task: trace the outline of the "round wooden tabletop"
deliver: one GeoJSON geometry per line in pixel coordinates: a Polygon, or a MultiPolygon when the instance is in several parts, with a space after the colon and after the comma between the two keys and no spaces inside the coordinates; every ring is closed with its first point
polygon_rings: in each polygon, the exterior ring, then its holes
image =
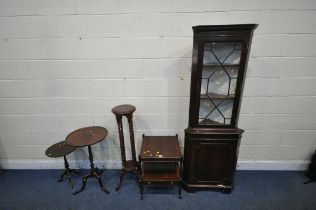
{"type": "Polygon", "coordinates": [[[128,104],[122,104],[124,105],[120,105],[113,108],[112,111],[113,113],[119,115],[123,115],[132,114],[136,109],[136,107],[132,105],[128,104]]]}
{"type": "Polygon", "coordinates": [[[93,126],[91,127],[87,127],[81,128],[70,133],[66,138],[66,143],[72,146],[78,147],[82,147],[92,145],[97,143],[101,141],[106,137],[108,133],[107,129],[102,127],[97,126],[93,126]]]}
{"type": "Polygon", "coordinates": [[[55,158],[64,156],[72,152],[76,149],[76,147],[68,145],[65,141],[61,141],[51,146],[46,150],[45,154],[49,157],[55,158]]]}

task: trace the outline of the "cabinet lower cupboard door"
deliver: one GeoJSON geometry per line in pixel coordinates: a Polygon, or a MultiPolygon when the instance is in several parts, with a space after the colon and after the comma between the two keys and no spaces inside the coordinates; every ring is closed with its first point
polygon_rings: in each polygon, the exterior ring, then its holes
{"type": "Polygon", "coordinates": [[[233,155],[234,157],[234,151],[235,149],[233,143],[222,143],[210,142],[206,143],[194,143],[192,151],[192,158],[194,162],[192,162],[193,170],[194,174],[192,175],[193,179],[196,183],[215,182],[213,183],[219,182],[230,181],[232,178],[231,173],[232,175],[232,169],[231,165],[233,165],[234,160],[233,155]]]}
{"type": "MultiPolygon", "coordinates": [[[[237,137],[234,139],[218,139],[210,137],[199,137],[200,133],[195,137],[192,138],[193,133],[187,134],[191,131],[186,130],[185,148],[184,173],[184,183],[187,188],[214,188],[221,189],[225,190],[233,188],[233,179],[237,162],[238,148],[240,140],[241,134],[229,135],[237,137]]],[[[239,130],[241,132],[243,131],[239,130]]]]}

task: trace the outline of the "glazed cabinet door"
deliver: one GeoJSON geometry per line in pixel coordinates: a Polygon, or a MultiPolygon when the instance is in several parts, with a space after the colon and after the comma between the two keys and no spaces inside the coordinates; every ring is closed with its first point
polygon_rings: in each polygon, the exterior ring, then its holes
{"type": "Polygon", "coordinates": [[[212,41],[212,38],[201,38],[202,48],[201,54],[203,55],[199,61],[201,74],[199,113],[198,126],[210,126],[214,125],[221,126],[228,126],[235,125],[235,118],[233,114],[233,106],[237,107],[239,100],[239,90],[237,86],[238,79],[241,80],[243,73],[243,66],[240,66],[240,62],[242,53],[243,45],[246,46],[240,41],[212,41]],[[240,67],[242,71],[239,71],[240,67]]]}

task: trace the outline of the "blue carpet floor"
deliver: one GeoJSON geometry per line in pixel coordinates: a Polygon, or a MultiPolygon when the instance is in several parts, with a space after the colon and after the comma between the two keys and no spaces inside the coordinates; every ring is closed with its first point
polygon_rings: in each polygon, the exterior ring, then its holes
{"type": "MultiPolygon", "coordinates": [[[[45,210],[49,209],[64,210],[125,209],[149,210],[160,209],[166,210],[171,209],[201,209],[230,210],[239,209],[244,210],[248,209],[281,210],[285,209],[290,210],[316,210],[316,183],[311,183],[305,186],[302,182],[306,180],[302,172],[268,171],[237,171],[235,182],[235,190],[230,194],[226,194],[216,191],[198,191],[194,193],[188,193],[183,190],[183,199],[178,199],[177,194],[177,189],[171,187],[145,188],[145,195],[144,200],[140,200],[139,191],[138,187],[132,175],[127,175],[122,186],[121,191],[115,193],[115,187],[117,183],[119,175],[119,170],[105,170],[102,176],[103,181],[112,194],[108,195],[101,191],[95,179],[89,179],[85,190],[81,193],[77,195],[72,195],[72,191],[68,187],[66,182],[58,183],[56,181],[60,174],[60,170],[4,170],[0,175],[0,210],[12,210],[16,209],[31,210],[45,210]]],[[[81,185],[81,176],[88,171],[82,171],[81,175],[73,175],[74,189],[79,189],[81,185]]]]}

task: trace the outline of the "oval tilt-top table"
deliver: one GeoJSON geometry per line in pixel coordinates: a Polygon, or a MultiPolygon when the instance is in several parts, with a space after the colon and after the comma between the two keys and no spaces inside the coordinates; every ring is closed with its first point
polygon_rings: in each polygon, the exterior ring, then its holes
{"type": "Polygon", "coordinates": [[[66,177],[67,175],[68,184],[71,190],[73,187],[73,185],[71,181],[71,173],[74,172],[77,174],[79,174],[79,172],[73,169],[71,169],[69,168],[69,164],[67,160],[66,155],[70,154],[72,152],[77,148],[66,144],[66,142],[65,141],[61,141],[51,146],[47,149],[45,153],[48,157],[55,158],[64,157],[64,164],[65,168],[58,181],[58,182],[62,182],[65,175],[66,177]]]}
{"type": "Polygon", "coordinates": [[[99,170],[94,166],[92,153],[91,146],[92,145],[99,143],[101,141],[107,136],[108,132],[105,128],[97,126],[94,126],[90,127],[86,127],[78,129],[69,134],[66,138],[66,143],[72,146],[77,147],[83,147],[88,146],[89,157],[90,165],[90,169],[89,173],[85,176],[83,177],[83,181],[81,189],[75,192],[74,191],[74,195],[79,193],[83,191],[86,185],[87,179],[91,177],[95,177],[98,181],[101,188],[105,193],[109,194],[109,192],[103,185],[99,170]]]}

